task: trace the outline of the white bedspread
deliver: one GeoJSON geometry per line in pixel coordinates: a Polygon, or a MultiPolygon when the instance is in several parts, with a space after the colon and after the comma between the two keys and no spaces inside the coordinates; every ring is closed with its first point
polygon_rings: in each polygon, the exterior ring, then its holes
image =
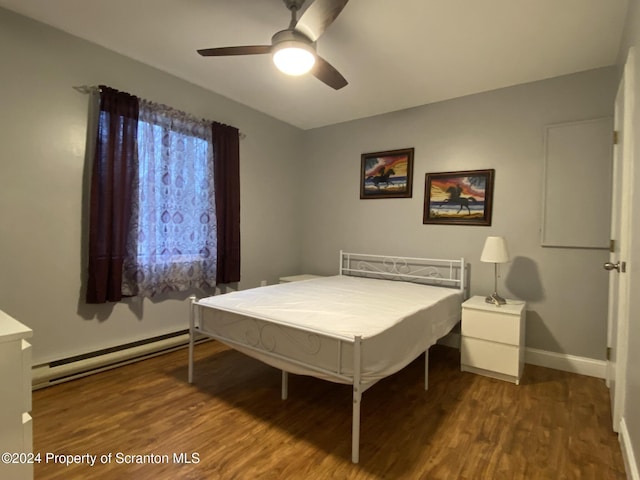
{"type": "MultiPolygon", "coordinates": [[[[363,377],[369,381],[375,381],[401,369],[450,331],[460,319],[462,294],[459,290],[397,281],[347,276],[333,276],[251,289],[202,299],[197,302],[207,308],[203,309],[202,328],[206,331],[219,331],[224,324],[226,329],[243,319],[259,319],[283,327],[283,337],[291,338],[291,330],[286,327],[352,341],[355,336],[363,337],[362,361],[363,365],[363,377]]],[[[326,377],[297,365],[288,365],[277,359],[263,357],[259,352],[233,347],[274,366],[291,372],[326,377]]],[[[320,350],[312,355],[306,353],[299,359],[304,363],[316,362],[324,368],[331,353],[320,350]]],[[[351,355],[346,351],[341,360],[341,372],[353,371],[351,355]]],[[[239,341],[246,342],[241,337],[247,329],[243,326],[231,335],[239,341]]]]}

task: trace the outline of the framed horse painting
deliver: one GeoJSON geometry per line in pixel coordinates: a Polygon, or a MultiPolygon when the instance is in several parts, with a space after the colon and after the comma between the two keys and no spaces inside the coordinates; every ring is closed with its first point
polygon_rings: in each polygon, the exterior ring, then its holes
{"type": "Polygon", "coordinates": [[[360,198],[365,199],[390,198],[411,198],[412,192],[414,147],[396,150],[361,154],[361,161],[360,198]]]}
{"type": "Polygon", "coordinates": [[[471,225],[491,226],[494,174],[494,169],[484,170],[435,173],[427,173],[425,181],[425,197],[423,223],[428,224],[471,225]]]}

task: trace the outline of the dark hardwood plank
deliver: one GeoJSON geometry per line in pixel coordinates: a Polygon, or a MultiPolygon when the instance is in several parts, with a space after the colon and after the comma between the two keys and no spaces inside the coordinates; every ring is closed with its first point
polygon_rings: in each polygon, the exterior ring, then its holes
{"type": "Polygon", "coordinates": [[[625,479],[623,462],[616,435],[611,431],[608,392],[602,380],[528,365],[520,386],[459,371],[459,351],[441,346],[432,347],[430,358],[430,389],[423,390],[423,362],[420,358],[399,373],[376,384],[363,395],[361,461],[357,466],[350,463],[351,433],[351,387],[292,374],[288,401],[280,400],[280,372],[215,342],[209,342],[196,346],[195,384],[187,384],[186,349],[35,392],[33,397],[34,447],[35,453],[112,455],[109,463],[60,465],[49,461],[34,465],[37,480],[60,479],[308,479],[598,479],[625,479]],[[143,464],[116,462],[117,454],[157,456],[143,464]],[[173,454],[197,455],[200,462],[187,464],[174,462],[173,454]]]}

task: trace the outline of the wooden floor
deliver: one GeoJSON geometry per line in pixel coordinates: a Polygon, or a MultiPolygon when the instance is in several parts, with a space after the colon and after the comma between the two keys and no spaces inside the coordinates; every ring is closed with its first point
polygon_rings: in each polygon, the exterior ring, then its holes
{"type": "Polygon", "coordinates": [[[423,361],[419,359],[404,370],[372,387],[363,395],[361,456],[360,465],[351,464],[351,387],[300,376],[290,376],[289,400],[280,400],[280,372],[212,341],[196,346],[196,384],[187,384],[187,354],[185,350],[33,392],[34,452],[42,453],[42,463],[35,464],[35,479],[154,479],[511,479],[625,479],[623,462],[616,435],[611,430],[608,392],[602,380],[528,365],[520,386],[459,371],[459,351],[447,347],[433,346],[430,356],[430,387],[426,393],[423,388],[423,361]],[[78,455],[69,466],[53,462],[53,454],[78,455]],[[90,467],[88,454],[96,456],[96,464],[90,467]]]}

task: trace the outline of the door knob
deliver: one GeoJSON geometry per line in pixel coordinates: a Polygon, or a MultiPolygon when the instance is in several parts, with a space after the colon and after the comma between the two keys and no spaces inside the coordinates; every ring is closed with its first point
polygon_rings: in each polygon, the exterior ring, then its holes
{"type": "Polygon", "coordinates": [[[619,272],[625,272],[626,270],[626,263],[624,262],[620,262],[620,261],[616,263],[608,262],[604,263],[603,268],[608,271],[615,270],[619,272]]]}

